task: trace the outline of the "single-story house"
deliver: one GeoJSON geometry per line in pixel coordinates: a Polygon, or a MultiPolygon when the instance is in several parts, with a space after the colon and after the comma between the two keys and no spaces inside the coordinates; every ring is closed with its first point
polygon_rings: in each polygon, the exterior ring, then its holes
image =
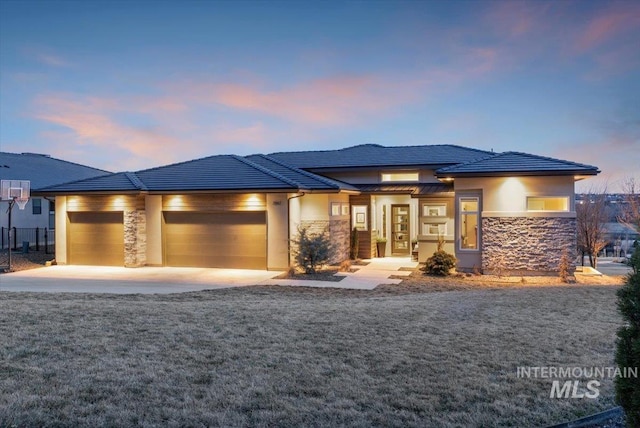
{"type": "Polygon", "coordinates": [[[56,258],[58,263],[130,266],[191,266],[285,270],[292,262],[290,242],[297,234],[298,226],[309,227],[314,231],[327,231],[337,249],[334,262],[349,258],[350,233],[355,227],[359,236],[359,258],[376,257],[376,239],[386,238],[386,256],[409,256],[417,243],[419,261],[425,261],[443,241],[445,250],[456,255],[459,270],[491,270],[493,259],[505,260],[512,271],[557,271],[561,252],[567,249],[573,264],[576,234],[574,181],[600,173],[594,166],[518,152],[497,153],[452,145],[389,147],[367,144],[336,150],[288,152],[246,156],[220,155],[134,172],[124,172],[37,189],[36,194],[56,197],[56,258]]]}

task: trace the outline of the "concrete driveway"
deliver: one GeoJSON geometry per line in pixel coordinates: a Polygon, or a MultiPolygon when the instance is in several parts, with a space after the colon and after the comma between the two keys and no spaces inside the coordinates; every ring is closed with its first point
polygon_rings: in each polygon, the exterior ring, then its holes
{"type": "Polygon", "coordinates": [[[407,258],[390,258],[366,260],[370,263],[365,266],[356,266],[358,270],[352,273],[339,273],[335,275],[347,277],[339,282],[308,280],[272,279],[282,273],[281,271],[199,268],[153,267],[132,268],[89,266],[54,266],[0,275],[0,291],[33,292],[69,292],[125,294],[164,294],[217,289],[255,285],[272,285],[371,290],[380,284],[399,284],[401,279],[389,279],[389,276],[405,276],[411,273],[400,268],[415,268],[418,264],[407,258]]]}
{"type": "Polygon", "coordinates": [[[0,275],[0,291],[62,292],[102,293],[125,294],[162,294],[246,286],[259,284],[281,273],[282,272],[230,269],[151,267],[134,268],[87,266],[53,266],[29,270],[0,275]]]}

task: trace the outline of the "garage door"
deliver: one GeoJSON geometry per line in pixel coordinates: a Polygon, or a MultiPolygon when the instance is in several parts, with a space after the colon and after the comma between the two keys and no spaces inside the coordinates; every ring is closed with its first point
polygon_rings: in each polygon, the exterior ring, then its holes
{"type": "Polygon", "coordinates": [[[124,266],[124,235],[123,212],[68,212],[69,221],[68,234],[68,256],[70,264],[81,265],[124,266]]]}
{"type": "Polygon", "coordinates": [[[267,251],[266,238],[266,212],[205,213],[201,212],[164,212],[164,225],[163,232],[165,265],[170,266],[230,268],[251,269],[266,269],[266,255],[267,251]]]}

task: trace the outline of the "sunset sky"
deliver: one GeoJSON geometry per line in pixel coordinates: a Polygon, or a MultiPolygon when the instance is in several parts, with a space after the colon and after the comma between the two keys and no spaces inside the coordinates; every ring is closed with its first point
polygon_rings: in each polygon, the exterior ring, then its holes
{"type": "Polygon", "coordinates": [[[607,182],[610,191],[618,191],[621,179],[634,175],[640,181],[640,2],[634,1],[370,2],[58,1],[0,1],[0,143],[2,151],[47,153],[56,157],[114,171],[132,170],[217,154],[243,154],[337,148],[366,143],[387,145],[454,144],[498,151],[522,151],[596,165],[603,171],[599,178],[579,183],[578,190],[607,182]]]}

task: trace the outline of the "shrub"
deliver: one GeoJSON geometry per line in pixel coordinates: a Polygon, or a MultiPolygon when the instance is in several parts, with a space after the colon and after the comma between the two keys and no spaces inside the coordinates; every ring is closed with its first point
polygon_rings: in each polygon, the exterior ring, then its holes
{"type": "Polygon", "coordinates": [[[450,274],[450,270],[455,267],[456,263],[456,257],[448,253],[443,250],[437,250],[431,257],[427,259],[424,269],[425,272],[431,274],[445,276],[450,274]]]}
{"type": "Polygon", "coordinates": [[[563,283],[568,283],[571,275],[570,268],[570,263],[568,250],[565,248],[562,252],[559,262],[558,269],[558,273],[560,278],[563,283]]]}
{"type": "MultiPolygon", "coordinates": [[[[618,338],[615,359],[616,363],[621,370],[625,367],[640,367],[640,248],[636,247],[630,262],[633,271],[628,275],[624,286],[617,293],[618,299],[617,306],[626,324],[617,331],[618,338]]],[[[616,398],[625,411],[628,427],[640,427],[640,378],[630,378],[615,377],[616,398]]]]}
{"type": "Polygon", "coordinates": [[[350,272],[351,268],[351,261],[349,260],[345,260],[340,264],[339,269],[339,271],[342,272],[350,272]]]}
{"type": "Polygon", "coordinates": [[[320,234],[313,234],[309,233],[307,228],[302,227],[298,227],[298,238],[291,241],[297,246],[294,252],[296,264],[304,270],[308,274],[313,274],[323,265],[329,262],[333,254],[333,246],[326,230],[320,234]]]}
{"type": "Polygon", "coordinates": [[[355,261],[358,257],[359,249],[359,243],[358,232],[357,228],[354,227],[351,232],[350,241],[350,258],[355,261]]]}

